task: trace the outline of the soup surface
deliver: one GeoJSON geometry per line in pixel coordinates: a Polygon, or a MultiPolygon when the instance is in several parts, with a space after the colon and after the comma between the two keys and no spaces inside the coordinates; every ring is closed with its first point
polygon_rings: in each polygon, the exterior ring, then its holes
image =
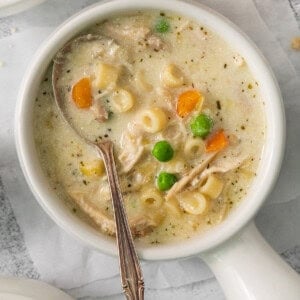
{"type": "MultiPolygon", "coordinates": [[[[112,17],[88,29],[68,44],[55,58],[59,73],[55,74],[57,96],[62,98],[75,129],[97,143],[110,138],[114,143],[115,155],[126,209],[132,231],[135,237],[147,243],[160,243],[188,238],[221,222],[236,205],[246,196],[258,166],[264,142],[265,128],[263,105],[258,84],[253,77],[245,60],[218,35],[205,26],[183,17],[165,12],[147,11],[112,17]]],[[[115,235],[115,228],[111,199],[103,162],[96,148],[85,143],[62,118],[54,101],[51,76],[53,66],[51,65],[41,85],[35,106],[35,140],[40,160],[53,188],[73,212],[106,234],[115,235]]]]}

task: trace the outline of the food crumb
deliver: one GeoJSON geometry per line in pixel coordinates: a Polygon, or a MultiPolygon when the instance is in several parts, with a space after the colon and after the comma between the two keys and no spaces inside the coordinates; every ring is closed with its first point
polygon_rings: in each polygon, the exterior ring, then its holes
{"type": "Polygon", "coordinates": [[[10,30],[11,34],[16,33],[17,32],[17,28],[15,27],[11,27],[10,30]]]}
{"type": "Polygon", "coordinates": [[[294,37],[291,41],[291,47],[292,49],[300,51],[300,37],[294,37]]]}
{"type": "Polygon", "coordinates": [[[0,60],[0,67],[1,69],[4,65],[4,62],[0,60]]]}

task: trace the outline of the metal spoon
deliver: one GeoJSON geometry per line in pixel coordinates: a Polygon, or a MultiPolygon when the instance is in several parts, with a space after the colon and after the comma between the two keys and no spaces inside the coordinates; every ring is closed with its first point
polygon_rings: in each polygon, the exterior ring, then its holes
{"type": "Polygon", "coordinates": [[[119,259],[121,278],[123,289],[127,299],[138,300],[144,299],[144,284],[143,277],[137,254],[134,245],[125,210],[123,204],[123,200],[113,153],[113,145],[112,141],[108,140],[101,142],[94,142],[91,140],[80,131],[76,127],[73,119],[71,118],[66,109],[66,101],[68,101],[58,83],[60,77],[66,60],[66,55],[72,51],[72,46],[97,40],[105,42],[109,39],[102,36],[89,34],[77,38],[68,43],[59,51],[54,60],[52,75],[52,81],[54,96],[55,100],[60,112],[64,119],[85,142],[95,147],[102,155],[108,177],[113,206],[116,225],[116,236],[119,253],[119,259]]]}

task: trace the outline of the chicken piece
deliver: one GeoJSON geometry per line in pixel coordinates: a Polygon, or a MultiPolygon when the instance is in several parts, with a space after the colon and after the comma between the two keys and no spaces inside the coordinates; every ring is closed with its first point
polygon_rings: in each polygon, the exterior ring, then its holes
{"type": "Polygon", "coordinates": [[[158,225],[155,221],[155,220],[147,216],[139,216],[135,218],[130,220],[129,221],[129,225],[131,229],[132,235],[135,237],[141,237],[146,235],[150,233],[154,228],[158,226],[158,225]]]}
{"type": "MultiPolygon", "coordinates": [[[[100,194],[100,189],[91,191],[85,191],[79,190],[77,186],[76,187],[69,189],[68,193],[71,198],[84,213],[90,217],[101,230],[103,232],[114,237],[116,233],[116,227],[113,215],[105,208],[111,206],[111,200],[106,193],[104,194],[100,194]]],[[[140,237],[145,235],[151,232],[159,223],[159,219],[150,217],[152,216],[144,215],[139,213],[133,216],[128,216],[129,226],[131,230],[133,237],[140,237]]],[[[124,196],[124,200],[126,200],[126,196],[124,196]]]]}
{"type": "Polygon", "coordinates": [[[162,40],[162,39],[153,34],[151,34],[147,37],[146,38],[146,42],[152,50],[158,51],[165,48],[165,44],[162,40]]]}
{"type": "Polygon", "coordinates": [[[227,161],[224,163],[223,161],[222,165],[217,165],[211,166],[207,169],[204,170],[199,176],[195,177],[193,181],[191,183],[191,189],[193,189],[200,185],[201,185],[201,183],[207,179],[210,174],[215,173],[226,173],[237,168],[242,165],[242,164],[245,160],[245,158],[236,158],[231,161],[227,161]]]}
{"type": "Polygon", "coordinates": [[[166,196],[166,200],[168,200],[175,196],[178,193],[183,190],[183,188],[191,182],[197,175],[201,173],[214,158],[218,152],[211,152],[213,153],[209,153],[199,165],[195,167],[187,174],[172,186],[172,187],[168,192],[166,196]]]}
{"type": "Polygon", "coordinates": [[[137,41],[143,40],[150,33],[150,29],[144,26],[139,26],[132,20],[127,20],[129,21],[125,24],[121,24],[112,22],[106,22],[104,25],[104,29],[108,35],[114,38],[115,39],[124,39],[124,38],[137,41]]]}
{"type": "Polygon", "coordinates": [[[122,135],[121,140],[121,146],[123,150],[119,156],[120,157],[118,157],[123,167],[122,171],[126,173],[130,171],[140,158],[142,155],[144,150],[144,146],[142,144],[142,136],[140,135],[131,135],[130,133],[126,132],[122,135]]]}
{"type": "Polygon", "coordinates": [[[150,28],[147,27],[134,22],[134,20],[129,20],[128,24],[117,24],[108,22],[103,26],[109,35],[116,39],[130,40],[140,44],[138,45],[149,46],[153,50],[158,51],[164,48],[165,44],[162,39],[155,35],[151,32],[150,28]]]}
{"type": "Polygon", "coordinates": [[[100,100],[101,99],[99,99],[95,101],[92,106],[91,109],[93,112],[97,121],[102,122],[100,123],[107,121],[109,116],[108,112],[103,105],[100,100]]]}
{"type": "MultiPolygon", "coordinates": [[[[100,205],[97,204],[92,197],[96,198],[100,196],[97,190],[95,190],[91,193],[82,191],[77,187],[68,189],[68,193],[71,198],[85,214],[89,216],[101,229],[105,233],[109,235],[114,235],[116,231],[115,224],[114,220],[113,220],[112,216],[108,215],[108,213],[103,213],[104,209],[101,209],[100,205]]],[[[102,195],[101,203],[108,201],[108,199],[104,200],[102,195]]]]}

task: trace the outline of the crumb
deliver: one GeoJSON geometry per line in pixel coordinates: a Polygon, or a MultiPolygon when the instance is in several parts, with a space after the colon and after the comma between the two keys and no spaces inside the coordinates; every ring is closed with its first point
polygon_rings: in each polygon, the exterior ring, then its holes
{"type": "Polygon", "coordinates": [[[0,68],[4,66],[4,62],[0,60],[0,68]]]}
{"type": "Polygon", "coordinates": [[[291,41],[291,47],[292,49],[300,51],[300,37],[294,37],[291,41]]]}
{"type": "Polygon", "coordinates": [[[10,30],[11,34],[16,33],[17,32],[17,28],[15,27],[11,27],[10,30]]]}

